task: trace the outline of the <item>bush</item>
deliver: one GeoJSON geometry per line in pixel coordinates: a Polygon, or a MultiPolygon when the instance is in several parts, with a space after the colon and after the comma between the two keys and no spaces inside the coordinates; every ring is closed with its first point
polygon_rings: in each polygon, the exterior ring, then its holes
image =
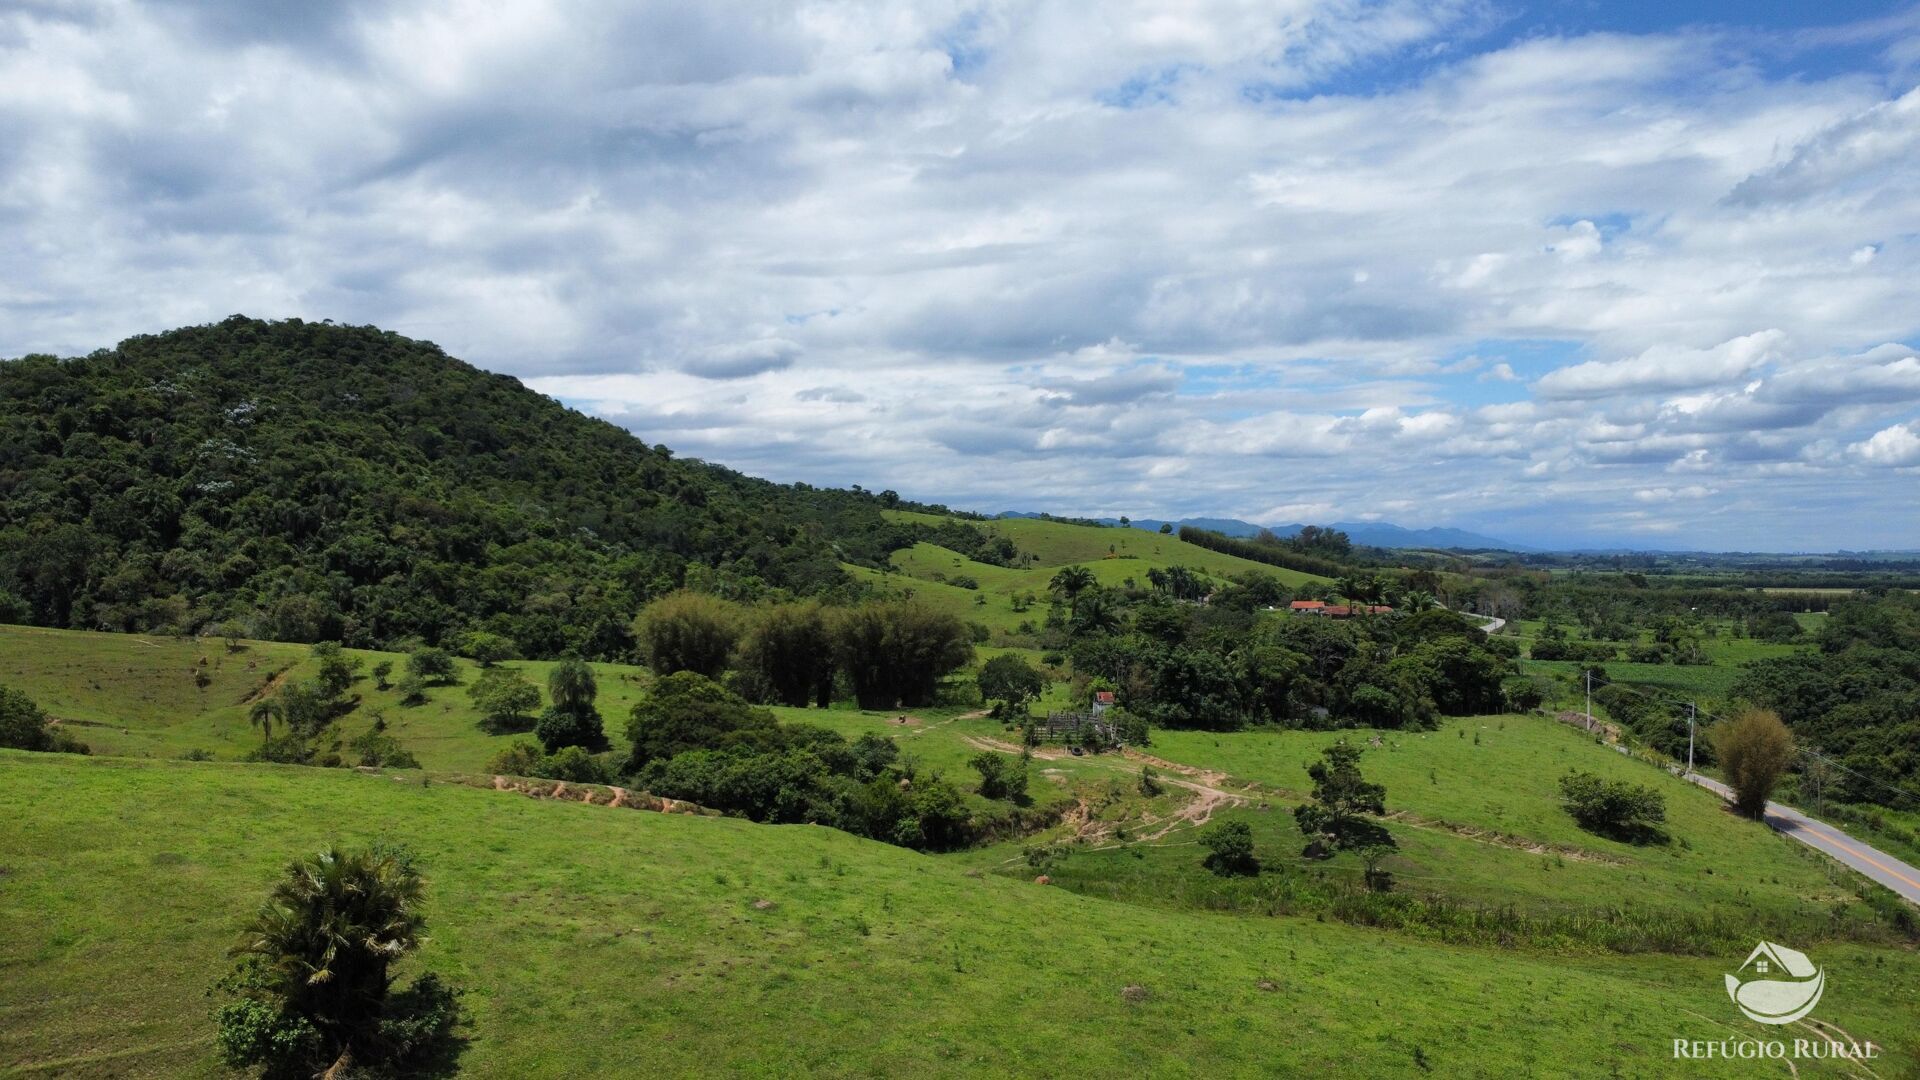
{"type": "Polygon", "coordinates": [[[600,716],[596,711],[566,711],[550,706],[542,711],[534,726],[534,733],[548,753],[553,753],[564,747],[573,746],[596,749],[604,745],[606,741],[600,716]]]}
{"type": "Polygon", "coordinates": [[[1631,843],[1665,842],[1666,834],[1658,827],[1666,820],[1664,796],[1652,788],[1623,781],[1609,781],[1590,773],[1575,770],[1560,779],[1563,806],[1581,827],[1604,836],[1631,843]]]}
{"type": "Polygon", "coordinates": [[[444,684],[452,681],[455,673],[454,657],[441,648],[423,647],[410,654],[407,659],[407,668],[410,676],[427,684],[444,684]]]}
{"type": "Polygon", "coordinates": [[[412,674],[403,677],[397,686],[402,705],[412,707],[425,704],[427,700],[426,685],[424,679],[412,674]]]}
{"type": "Polygon", "coordinates": [[[541,701],[540,691],[517,670],[496,667],[484,670],[468,688],[468,696],[483,718],[482,726],[491,733],[526,731],[541,701]]]}
{"type": "Polygon", "coordinates": [[[465,655],[485,668],[491,668],[494,664],[515,658],[517,649],[513,641],[501,635],[484,631],[475,631],[464,636],[461,649],[465,655]]]}
{"type": "Polygon", "coordinates": [[[981,774],[982,780],[978,790],[983,797],[1021,803],[1027,800],[1028,774],[1025,760],[1012,758],[996,751],[984,751],[969,760],[968,764],[981,774]]]}
{"type": "Polygon", "coordinates": [[[1220,876],[1250,876],[1259,874],[1260,864],[1255,854],[1251,828],[1246,822],[1218,822],[1201,833],[1200,844],[1210,852],[1202,862],[1205,867],[1220,876]]]}
{"type": "Polygon", "coordinates": [[[88,748],[52,724],[36,703],[23,692],[0,686],[0,747],[43,752],[89,753],[88,748]]]}
{"type": "Polygon", "coordinates": [[[447,1049],[452,1028],[462,1019],[456,994],[427,972],[408,991],[391,995],[390,966],[418,947],[425,924],[419,912],[422,881],[407,852],[384,847],[356,853],[335,848],[293,863],[245,931],[237,965],[215,987],[235,999],[216,1008],[216,1043],[228,1066],[264,1066],[269,1075],[306,1075],[347,1069],[405,1073],[447,1049]]]}
{"type": "Polygon", "coordinates": [[[546,778],[569,782],[603,784],[611,782],[610,771],[595,757],[580,745],[567,745],[548,756],[540,764],[541,771],[534,774],[546,778]]]}
{"type": "Polygon", "coordinates": [[[489,773],[527,777],[543,776],[544,756],[539,746],[531,742],[520,740],[494,755],[489,761],[486,768],[489,773]]]}

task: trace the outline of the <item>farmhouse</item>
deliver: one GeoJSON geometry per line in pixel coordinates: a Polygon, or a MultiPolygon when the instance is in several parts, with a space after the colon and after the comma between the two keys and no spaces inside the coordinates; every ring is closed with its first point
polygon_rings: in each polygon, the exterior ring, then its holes
{"type": "Polygon", "coordinates": [[[1369,615],[1390,614],[1395,609],[1386,605],[1329,605],[1321,601],[1310,600],[1308,601],[1293,601],[1290,605],[1291,613],[1298,615],[1312,615],[1340,619],[1348,618],[1358,615],[1369,615]]]}

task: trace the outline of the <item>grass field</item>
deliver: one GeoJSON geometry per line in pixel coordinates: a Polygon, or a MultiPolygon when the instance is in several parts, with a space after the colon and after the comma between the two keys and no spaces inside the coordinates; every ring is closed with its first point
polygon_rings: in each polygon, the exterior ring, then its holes
{"type": "MultiPolygon", "coordinates": [[[[1386,785],[1388,812],[1407,811],[1410,821],[1389,823],[1404,852],[1388,865],[1411,884],[1472,902],[1521,903],[1546,912],[1620,902],[1678,912],[1746,917],[1817,934],[1842,911],[1865,918],[1855,895],[1857,879],[1802,846],[1731,816],[1718,798],[1661,770],[1613,752],[1572,728],[1536,715],[1447,720],[1438,732],[1255,732],[1224,734],[1156,730],[1152,754],[1280,789],[1275,805],[1297,803],[1311,784],[1304,768],[1324,746],[1342,737],[1365,747],[1361,768],[1368,778],[1386,785]],[[1561,806],[1558,779],[1572,768],[1652,787],[1666,798],[1670,843],[1637,847],[1580,829],[1561,806]],[[1376,733],[1382,746],[1367,746],[1376,733]]],[[[1302,841],[1289,815],[1273,815],[1268,851],[1277,857],[1297,856],[1302,841]]]]}
{"type": "MultiPolygon", "coordinates": [[[[215,1076],[205,984],[221,969],[237,923],[288,859],[336,840],[406,839],[427,864],[430,940],[417,960],[466,986],[473,1021],[461,1068],[481,1076],[550,1076],[615,1073],[777,1075],[1169,1075],[1471,1076],[1752,1075],[1750,1062],[1673,1062],[1673,1038],[1767,1037],[1728,1006],[1720,976],[1740,958],[1557,955],[1444,945],[1309,919],[1202,914],[1080,896],[820,829],[626,811],[341,770],[0,754],[0,924],[0,1075],[215,1076]]],[[[1833,944],[1815,954],[1833,975],[1820,1015],[1904,1062],[1919,1052],[1920,963],[1911,952],[1833,944]]],[[[1802,1063],[1802,1075],[1842,1075],[1830,1066],[1802,1063]]]]}
{"type": "MultiPolygon", "coordinates": [[[[1167,535],[1126,528],[1104,528],[1033,519],[998,519],[968,523],[1011,538],[1023,553],[1034,557],[1032,566],[1011,568],[977,562],[952,551],[925,542],[894,553],[890,573],[849,565],[843,568],[857,580],[911,593],[930,606],[1003,633],[1014,633],[1023,621],[1039,626],[1045,620],[1049,583],[1057,570],[1069,565],[1086,565],[1103,586],[1147,585],[1147,570],[1182,565],[1221,580],[1249,572],[1265,573],[1292,588],[1327,579],[1214,552],[1167,535]],[[1015,597],[1034,598],[1033,606],[1026,613],[1014,610],[1015,597]],[[971,578],[978,588],[967,588],[949,583],[955,578],[971,578]]],[[[895,520],[934,523],[943,520],[923,513],[888,511],[895,520]]]]}
{"type": "MultiPolygon", "coordinates": [[[[231,654],[220,639],[187,639],[0,626],[0,683],[24,691],[98,754],[176,758],[198,749],[223,759],[238,759],[259,746],[260,732],[246,718],[250,702],[282,678],[299,679],[314,675],[308,646],[248,641],[231,654]],[[196,672],[208,672],[207,686],[196,686],[196,672]]],[[[336,733],[349,740],[383,716],[391,733],[429,769],[475,771],[515,737],[484,732],[465,690],[480,668],[460,659],[453,684],[428,687],[426,705],[403,706],[397,689],[380,690],[368,672],[383,659],[404,672],[405,656],[364,650],[346,650],[363,662],[361,676],[348,693],[358,704],[336,726],[336,733]]],[[[611,736],[618,737],[628,713],[652,681],[644,667],[595,663],[600,708],[611,736]]],[[[543,690],[552,662],[514,661],[502,665],[520,670],[543,690]]]]}
{"type": "MultiPolygon", "coordinates": [[[[1702,652],[1708,663],[1686,665],[1609,662],[1604,665],[1611,679],[1659,691],[1678,700],[1697,700],[1702,706],[1726,703],[1744,665],[1755,660],[1786,656],[1805,649],[1805,645],[1769,643],[1739,636],[1732,623],[1718,622],[1719,636],[1702,641],[1702,652]]],[[[1584,666],[1574,661],[1539,661],[1528,659],[1522,661],[1523,670],[1564,677],[1574,675],[1584,666]]],[[[1523,654],[1530,649],[1543,624],[1533,620],[1516,620],[1512,625],[1523,646],[1523,654]]],[[[1804,626],[1817,625],[1818,617],[1800,616],[1804,626]]],[[[1621,643],[1621,654],[1626,652],[1625,643],[1621,643]]],[[[1649,640],[1648,635],[1642,634],[1641,641],[1649,640]]]]}

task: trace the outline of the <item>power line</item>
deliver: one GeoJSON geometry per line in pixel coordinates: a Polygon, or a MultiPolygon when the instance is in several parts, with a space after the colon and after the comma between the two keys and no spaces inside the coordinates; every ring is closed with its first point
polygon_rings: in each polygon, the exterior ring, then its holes
{"type": "MultiPolygon", "coordinates": [[[[1807,747],[1796,744],[1797,752],[1881,789],[1896,793],[1920,805],[1920,795],[1852,769],[1807,747]]],[[[1704,709],[1699,709],[1695,702],[1655,694],[1628,683],[1609,680],[1607,685],[1616,687],[1655,702],[1675,707],[1686,706],[1701,716],[1712,720],[1724,722],[1729,718],[1704,709]]],[[[1592,715],[1589,703],[1588,716],[1592,715]]]]}

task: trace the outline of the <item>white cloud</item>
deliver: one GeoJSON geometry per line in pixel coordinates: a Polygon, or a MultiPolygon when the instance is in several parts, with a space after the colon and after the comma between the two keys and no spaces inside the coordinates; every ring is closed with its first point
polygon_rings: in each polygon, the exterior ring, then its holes
{"type": "MultiPolygon", "coordinates": [[[[1416,496],[1408,516],[1552,531],[1613,528],[1592,506],[1639,504],[1637,493],[1703,487],[1702,504],[1763,503],[1748,525],[1785,540],[1863,543],[1831,508],[1871,488],[1920,392],[1912,349],[1871,343],[1914,341],[1919,97],[1885,69],[1773,77],[1734,32],[1479,38],[1498,14],[1476,2],[1310,0],[1049,6],[1018,0],[876,4],[356,3],[301,6],[83,0],[0,9],[0,354],[85,352],[130,334],[244,312],[381,324],[590,407],[678,450],[781,479],[887,487],[991,509],[1131,507],[1137,515],[1354,516],[1416,496]],[[1548,355],[1587,357],[1524,383],[1548,355]]],[[[1893,540],[1920,526],[1915,510],[1868,523],[1893,540]]],[[[1863,27],[1859,39],[1894,43],[1902,31],[1863,27]]]]}
{"type": "Polygon", "coordinates": [[[1715,385],[1748,375],[1779,357],[1786,335],[1776,329],[1745,335],[1704,350],[1657,345],[1634,357],[1610,361],[1590,361],[1558,369],[1534,382],[1536,392],[1547,398],[1594,398],[1633,393],[1667,391],[1715,385]]]}
{"type": "Polygon", "coordinates": [[[1849,446],[1848,451],[1869,464],[1883,466],[1903,466],[1920,465],[1920,424],[1908,423],[1888,427],[1877,432],[1867,439],[1849,446]]]}

